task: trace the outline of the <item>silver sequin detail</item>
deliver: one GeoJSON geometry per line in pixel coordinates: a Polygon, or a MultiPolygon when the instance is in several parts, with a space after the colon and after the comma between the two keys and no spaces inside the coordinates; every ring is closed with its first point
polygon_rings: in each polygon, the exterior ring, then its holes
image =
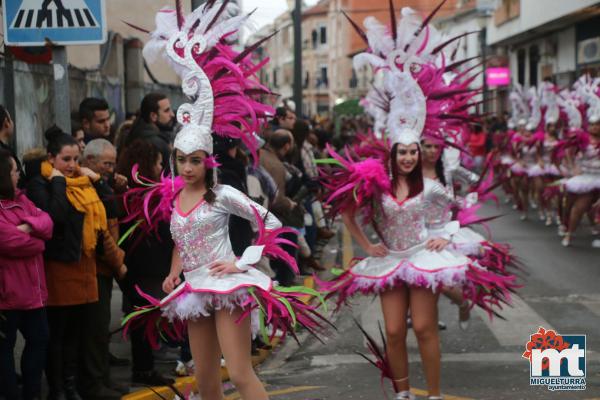
{"type": "Polygon", "coordinates": [[[424,181],[424,192],[425,206],[424,211],[426,224],[429,229],[443,229],[446,224],[452,220],[452,214],[451,209],[454,204],[457,204],[452,195],[449,189],[445,187],[438,181],[426,178],[424,181]]]}
{"type": "Polygon", "coordinates": [[[586,148],[580,155],[577,162],[580,166],[582,174],[600,175],[600,150],[597,145],[593,144],[589,144],[586,148]]]}
{"type": "MultiPolygon", "coordinates": [[[[233,214],[251,221],[252,225],[256,227],[255,217],[252,207],[256,208],[263,217],[267,214],[267,210],[252,201],[242,193],[228,185],[219,185],[214,189],[216,200],[212,205],[204,202],[186,216],[181,215],[177,210],[173,211],[171,221],[171,232],[183,263],[183,270],[187,272],[210,264],[216,261],[231,261],[235,259],[229,238],[229,216],[233,214]]],[[[269,213],[265,224],[268,229],[274,229],[281,226],[280,222],[273,215],[269,213]]]]}
{"type": "Polygon", "coordinates": [[[428,238],[424,215],[424,201],[423,194],[414,197],[403,202],[399,202],[391,196],[387,194],[382,197],[381,207],[376,209],[374,220],[374,226],[383,243],[391,250],[395,251],[399,251],[407,249],[422,243],[428,238]]]}

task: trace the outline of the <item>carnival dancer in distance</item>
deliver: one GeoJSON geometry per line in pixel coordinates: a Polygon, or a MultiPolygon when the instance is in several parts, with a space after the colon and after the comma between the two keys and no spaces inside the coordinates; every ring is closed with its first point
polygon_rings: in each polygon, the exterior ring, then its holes
{"type": "Polygon", "coordinates": [[[576,90],[587,106],[586,115],[587,131],[573,134],[565,145],[574,149],[568,158],[569,170],[572,176],[563,182],[569,197],[570,204],[565,236],[562,241],[563,246],[569,246],[573,236],[584,214],[589,213],[593,230],[595,219],[592,215],[592,206],[598,199],[600,192],[600,79],[582,76],[576,85],[576,90]]]}
{"type": "Polygon", "coordinates": [[[540,101],[543,109],[544,131],[536,134],[539,139],[537,142],[537,152],[535,165],[530,166],[527,172],[536,199],[539,207],[539,217],[541,221],[545,221],[546,226],[552,225],[554,211],[556,207],[544,196],[545,189],[556,180],[561,178],[562,174],[552,157],[559,142],[559,131],[560,111],[556,86],[549,82],[542,82],[539,89],[540,93],[540,101]]]}

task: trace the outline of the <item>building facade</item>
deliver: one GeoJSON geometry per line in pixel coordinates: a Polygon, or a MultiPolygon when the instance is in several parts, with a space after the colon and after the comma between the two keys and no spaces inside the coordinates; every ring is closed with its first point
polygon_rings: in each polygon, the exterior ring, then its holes
{"type": "MultiPolygon", "coordinates": [[[[525,87],[536,86],[543,80],[551,80],[561,87],[569,87],[583,72],[598,76],[600,72],[600,2],[592,0],[567,1],[559,0],[503,0],[498,2],[498,6],[487,26],[487,43],[490,53],[505,60],[505,66],[511,69],[511,83],[519,83],[525,87]]],[[[506,110],[509,87],[495,89],[494,111],[498,112],[506,110]]]]}
{"type": "Polygon", "coordinates": [[[329,12],[330,0],[323,0],[302,13],[302,44],[303,110],[304,115],[320,115],[328,113],[331,107],[331,89],[334,84],[338,70],[334,69],[331,63],[331,53],[335,51],[330,33],[329,12]]]}
{"type": "MultiPolygon", "coordinates": [[[[366,17],[373,16],[386,24],[390,23],[389,0],[322,0],[311,7],[304,8],[302,12],[302,41],[303,113],[309,116],[330,114],[335,105],[345,101],[362,97],[367,93],[372,77],[370,69],[366,68],[360,71],[354,71],[351,57],[367,49],[365,45],[346,18],[344,12],[361,27],[366,17]]],[[[293,39],[292,2],[288,2],[288,11],[276,18],[274,23],[253,34],[246,43],[252,43],[277,30],[277,34],[256,51],[257,60],[268,56],[270,60],[260,80],[280,95],[280,102],[293,99],[293,39]]],[[[395,0],[396,13],[400,13],[401,7],[410,7],[425,15],[439,5],[439,0],[395,0]]],[[[456,11],[457,0],[448,0],[440,11],[439,16],[449,15],[456,11]]]]}
{"type": "MultiPolygon", "coordinates": [[[[441,34],[448,38],[451,38],[466,34],[465,36],[455,42],[453,46],[448,48],[448,54],[452,55],[456,60],[473,59],[461,68],[464,70],[482,62],[486,52],[486,28],[495,8],[495,1],[485,0],[464,0],[456,2],[454,11],[448,10],[447,14],[435,19],[434,24],[441,34]]],[[[483,65],[474,72],[482,71],[472,83],[472,87],[484,87],[485,83],[485,74],[483,70],[483,65]]],[[[499,62],[496,58],[487,60],[487,65],[495,65],[499,62]]],[[[477,95],[474,100],[477,102],[483,99],[483,95],[477,95]]],[[[483,111],[483,104],[481,104],[479,111],[483,111]]]]}

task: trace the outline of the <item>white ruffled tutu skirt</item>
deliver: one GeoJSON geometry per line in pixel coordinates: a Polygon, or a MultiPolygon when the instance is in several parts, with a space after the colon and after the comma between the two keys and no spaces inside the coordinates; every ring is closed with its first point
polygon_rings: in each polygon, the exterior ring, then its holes
{"type": "Polygon", "coordinates": [[[542,167],[538,164],[534,164],[536,165],[531,166],[527,171],[528,176],[532,177],[545,176],[561,176],[560,172],[556,166],[552,164],[547,164],[542,167]]]}
{"type": "Polygon", "coordinates": [[[424,243],[403,251],[390,251],[386,257],[369,257],[362,259],[331,281],[317,281],[320,290],[329,297],[336,297],[337,310],[356,294],[368,295],[377,294],[396,287],[404,286],[428,288],[436,292],[449,287],[460,287],[465,299],[492,314],[496,313],[495,308],[501,308],[501,303],[510,303],[510,292],[517,289],[516,276],[500,270],[484,266],[474,257],[468,257],[452,250],[428,251],[424,243]]]}
{"type": "Polygon", "coordinates": [[[390,251],[385,257],[368,257],[360,260],[339,276],[328,282],[318,281],[320,290],[329,296],[336,295],[338,299],[338,306],[345,302],[357,293],[365,295],[379,293],[385,290],[404,285],[428,288],[435,292],[443,287],[452,287],[465,283],[467,271],[471,268],[480,268],[469,258],[450,250],[443,250],[439,252],[426,250],[424,243],[402,251],[390,251]]]}
{"type": "Polygon", "coordinates": [[[185,325],[187,321],[209,316],[218,310],[243,310],[240,319],[251,317],[252,334],[261,333],[264,340],[271,340],[278,330],[285,335],[288,331],[293,335],[297,325],[305,326],[311,334],[321,329],[326,320],[315,310],[319,305],[306,304],[301,300],[307,296],[319,295],[315,290],[301,286],[291,287],[278,287],[267,275],[253,268],[241,273],[226,274],[221,277],[211,276],[208,266],[184,272],[185,281],[172,292],[161,300],[155,299],[143,293],[138,289],[139,293],[149,301],[151,305],[137,310],[124,319],[125,330],[136,325],[145,325],[146,336],[152,345],[157,347],[159,337],[169,337],[173,339],[180,340],[185,332],[185,325]],[[271,326],[270,339],[267,331],[267,325],[271,326]]]}
{"type": "Polygon", "coordinates": [[[503,155],[500,159],[500,164],[505,166],[509,166],[515,162],[514,158],[508,155],[503,155]]]}
{"type": "Polygon", "coordinates": [[[247,288],[256,287],[267,292],[271,291],[273,286],[270,277],[255,269],[251,269],[243,273],[227,274],[221,277],[212,276],[208,267],[203,267],[184,273],[185,281],[166,297],[161,300],[159,305],[162,309],[164,315],[171,320],[177,319],[186,320],[210,316],[213,311],[223,309],[232,310],[238,307],[244,307],[248,305],[250,295],[247,288]]]}
{"type": "Polygon", "coordinates": [[[453,235],[451,241],[451,248],[463,255],[468,256],[477,256],[481,255],[483,246],[487,241],[485,237],[472,229],[467,227],[463,227],[458,230],[458,232],[453,235]]]}
{"type": "Polygon", "coordinates": [[[528,175],[528,171],[529,167],[525,165],[523,165],[519,163],[514,163],[510,168],[511,171],[513,175],[522,176],[528,175]]]}
{"type": "Polygon", "coordinates": [[[566,190],[571,193],[579,194],[588,193],[596,190],[600,190],[600,175],[592,174],[582,174],[566,179],[564,183],[566,190]]]}

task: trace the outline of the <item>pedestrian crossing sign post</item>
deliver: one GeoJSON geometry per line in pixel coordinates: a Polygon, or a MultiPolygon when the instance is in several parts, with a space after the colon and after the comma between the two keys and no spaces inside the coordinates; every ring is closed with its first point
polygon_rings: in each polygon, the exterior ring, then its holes
{"type": "Polygon", "coordinates": [[[14,46],[33,46],[44,45],[49,41],[55,45],[100,44],[106,42],[106,14],[104,0],[3,0],[3,15],[4,39],[6,44],[14,46]]]}

